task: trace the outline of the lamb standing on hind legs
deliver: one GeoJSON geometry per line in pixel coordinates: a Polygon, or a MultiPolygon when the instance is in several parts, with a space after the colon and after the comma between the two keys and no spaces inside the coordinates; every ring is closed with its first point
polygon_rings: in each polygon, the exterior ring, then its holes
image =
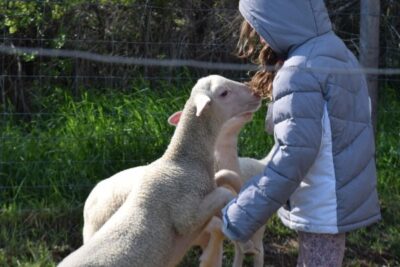
{"type": "MultiPolygon", "coordinates": [[[[237,145],[239,134],[244,125],[252,119],[252,114],[244,114],[246,115],[237,116],[227,121],[223,126],[217,139],[214,153],[215,157],[216,170],[230,170],[238,174],[240,178],[239,183],[233,188],[236,193],[240,192],[240,187],[248,180],[252,177],[259,174],[264,170],[265,166],[269,160],[269,155],[261,160],[245,157],[238,157],[237,145]]],[[[201,245],[203,249],[203,253],[201,257],[201,266],[221,266],[224,236],[221,231],[222,223],[219,218],[214,217],[212,222],[207,228],[199,237],[196,243],[201,245]]],[[[264,252],[263,239],[265,227],[264,225],[251,237],[252,247],[245,247],[241,242],[234,242],[235,250],[233,263],[232,267],[241,267],[243,264],[245,253],[252,253],[254,258],[253,263],[253,267],[260,267],[264,266],[264,252]]],[[[218,185],[230,184],[233,180],[225,181],[225,178],[230,176],[224,173],[218,172],[215,178],[218,185]]],[[[182,112],[175,112],[169,119],[169,123],[173,125],[177,125],[182,112]]]]}
{"type": "Polygon", "coordinates": [[[214,146],[219,132],[223,123],[232,117],[256,110],[260,104],[260,99],[251,93],[247,87],[240,83],[228,80],[219,76],[213,75],[208,77],[200,79],[194,87],[190,97],[186,103],[181,121],[175,131],[170,144],[162,157],[149,165],[145,169],[139,185],[133,188],[125,202],[111,218],[102,226],[98,232],[81,247],[61,262],[59,266],[135,266],[142,267],[175,266],[185,254],[193,240],[197,237],[208,221],[231,199],[232,195],[229,190],[220,187],[215,189],[214,174],[214,146]]]}
{"type": "MultiPolygon", "coordinates": [[[[268,156],[262,160],[258,160],[251,158],[238,157],[237,146],[239,133],[242,128],[252,117],[240,116],[228,121],[224,126],[217,140],[215,151],[215,159],[219,169],[226,169],[234,171],[239,174],[241,181],[241,185],[242,185],[255,175],[262,173],[266,165],[269,160],[268,156]]],[[[235,253],[232,267],[241,267],[243,264],[245,252],[253,254],[253,267],[264,267],[264,250],[263,239],[266,225],[259,228],[251,238],[252,247],[243,247],[241,242],[234,242],[235,253]]]]}

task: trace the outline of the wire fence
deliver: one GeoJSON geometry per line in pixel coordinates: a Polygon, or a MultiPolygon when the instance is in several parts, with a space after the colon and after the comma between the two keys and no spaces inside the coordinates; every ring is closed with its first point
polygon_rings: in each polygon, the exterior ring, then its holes
{"type": "MultiPolygon", "coordinates": [[[[0,126],[3,130],[0,137],[0,193],[4,204],[22,196],[22,191],[41,194],[45,191],[51,190],[65,194],[65,190],[76,188],[90,189],[93,185],[93,178],[76,183],[56,182],[56,177],[70,170],[72,175],[81,175],[84,179],[97,172],[91,169],[103,165],[99,173],[111,173],[123,167],[143,164],[149,161],[128,157],[129,151],[118,155],[105,151],[114,144],[137,143],[143,145],[131,149],[141,149],[169,136],[170,132],[152,137],[143,131],[140,136],[128,136],[137,129],[129,129],[129,121],[136,114],[136,110],[126,108],[125,104],[119,103],[122,110],[111,109],[106,111],[94,107],[90,113],[80,114],[79,106],[71,105],[60,111],[53,108],[66,95],[80,99],[87,91],[104,92],[107,98],[107,91],[133,93],[137,84],[145,91],[159,91],[166,84],[173,87],[191,84],[199,77],[212,73],[217,73],[237,80],[246,81],[257,66],[249,62],[243,62],[234,56],[239,21],[236,2],[211,4],[206,1],[189,1],[177,6],[172,4],[156,5],[146,3],[117,4],[106,4],[98,2],[79,2],[72,4],[54,0],[42,1],[4,1],[0,6],[3,11],[0,22],[2,29],[0,40],[1,67],[0,88],[0,126]],[[75,123],[71,118],[92,115],[94,120],[103,120],[110,124],[113,119],[127,124],[117,131],[110,126],[99,135],[95,128],[68,135],[43,134],[43,132],[54,133],[57,126],[75,123]],[[76,158],[66,146],[74,146],[74,153],[79,153],[80,148],[93,146],[100,155],[87,152],[76,158]],[[39,170],[39,174],[49,178],[32,181],[28,170],[39,170]],[[30,5],[31,9],[25,9],[23,5],[30,5]],[[59,159],[52,156],[59,153],[59,159]],[[111,170],[103,171],[111,165],[111,170]],[[54,94],[59,89],[61,93],[54,94]]],[[[378,16],[381,20],[380,68],[347,69],[345,75],[357,73],[373,74],[380,84],[380,117],[386,124],[399,125],[391,121],[400,111],[400,43],[398,6],[385,6],[387,12],[380,14],[364,14],[355,8],[356,1],[335,1],[330,5],[331,17],[337,33],[355,54],[359,54],[359,16],[378,16]]],[[[400,138],[399,127],[382,127],[378,128],[378,136],[384,135],[386,140],[400,138]]],[[[391,151],[395,160],[399,161],[400,145],[397,141],[391,151]]],[[[387,153],[385,144],[377,143],[377,157],[387,153]]],[[[150,111],[150,115],[156,117],[169,116],[164,112],[150,111]]],[[[333,73],[342,70],[328,69],[312,70],[333,73]]],[[[166,144],[162,143],[155,149],[158,153],[166,144]]],[[[96,105],[88,100],[87,105],[96,105]]]]}

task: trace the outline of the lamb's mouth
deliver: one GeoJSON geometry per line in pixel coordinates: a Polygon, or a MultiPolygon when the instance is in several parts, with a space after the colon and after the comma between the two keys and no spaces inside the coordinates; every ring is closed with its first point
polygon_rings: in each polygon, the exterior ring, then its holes
{"type": "Polygon", "coordinates": [[[243,112],[235,116],[236,117],[242,117],[253,116],[253,115],[261,106],[261,101],[256,101],[258,102],[253,102],[248,104],[249,110],[243,112]]]}
{"type": "Polygon", "coordinates": [[[245,112],[249,112],[254,113],[261,107],[261,101],[256,101],[258,102],[253,102],[249,104],[249,110],[245,112]]]}

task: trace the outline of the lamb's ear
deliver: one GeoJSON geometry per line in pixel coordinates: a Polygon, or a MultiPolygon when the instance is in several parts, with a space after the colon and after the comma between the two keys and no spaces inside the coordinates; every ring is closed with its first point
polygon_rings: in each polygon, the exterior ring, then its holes
{"type": "Polygon", "coordinates": [[[194,100],[196,107],[196,116],[199,117],[207,105],[207,104],[211,102],[211,98],[208,96],[204,94],[196,94],[194,100]]]}
{"type": "Polygon", "coordinates": [[[181,115],[182,115],[182,111],[178,111],[174,113],[168,118],[168,123],[173,126],[177,126],[178,122],[179,123],[181,115]]]}

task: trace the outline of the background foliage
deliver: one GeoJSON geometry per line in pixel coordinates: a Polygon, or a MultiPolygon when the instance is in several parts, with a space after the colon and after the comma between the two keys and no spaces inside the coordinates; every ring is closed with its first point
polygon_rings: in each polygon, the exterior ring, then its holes
{"type": "MultiPolygon", "coordinates": [[[[221,0],[215,1],[207,0],[175,1],[147,0],[74,0],[70,1],[54,0],[2,0],[0,4],[0,28],[2,32],[1,42],[6,45],[28,47],[59,48],[94,52],[101,54],[153,58],[193,59],[217,62],[238,62],[233,53],[237,38],[237,30],[241,19],[238,14],[236,1],[221,0]]],[[[81,87],[125,88],[135,80],[139,74],[151,79],[172,79],[179,69],[154,67],[143,67],[131,65],[101,64],[81,59],[61,58],[46,58],[27,54],[22,56],[10,55],[2,55],[3,87],[0,103],[7,108],[15,109],[19,112],[28,112],[37,110],[32,105],[31,97],[40,97],[52,92],[54,85],[68,87],[75,96],[81,94],[81,87]],[[7,100],[12,101],[9,106],[7,100]]],[[[400,3],[395,0],[381,0],[381,14],[373,14],[381,17],[380,63],[382,67],[398,67],[400,60],[399,44],[400,36],[400,3]]],[[[336,31],[346,42],[349,47],[357,54],[359,45],[359,33],[360,5],[358,0],[327,0],[327,4],[336,31]]],[[[199,70],[191,69],[191,73],[197,77],[206,74],[208,70],[199,70]]],[[[226,71],[221,74],[230,76],[239,74],[226,71]]]]}

